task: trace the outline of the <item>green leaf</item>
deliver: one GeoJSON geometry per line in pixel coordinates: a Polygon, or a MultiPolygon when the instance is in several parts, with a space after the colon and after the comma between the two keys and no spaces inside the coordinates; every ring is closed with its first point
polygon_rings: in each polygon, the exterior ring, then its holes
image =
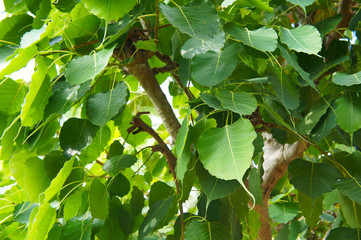
{"type": "Polygon", "coordinates": [[[153,184],[152,183],[151,189],[149,195],[149,207],[151,207],[156,203],[169,197],[174,194],[174,189],[165,183],[160,181],[158,181],[153,184]]]}
{"type": "Polygon", "coordinates": [[[335,84],[343,86],[350,86],[354,85],[361,84],[361,72],[359,72],[354,74],[350,74],[340,73],[338,72],[333,75],[332,80],[335,84]]]}
{"type": "Polygon", "coordinates": [[[75,217],[66,222],[63,229],[63,238],[61,239],[72,240],[89,240],[91,239],[92,227],[92,219],[88,216],[78,216],[80,217],[75,217]]]}
{"type": "Polygon", "coordinates": [[[47,236],[55,221],[56,215],[56,209],[52,208],[49,203],[43,203],[39,208],[38,212],[37,212],[35,217],[35,221],[30,224],[29,227],[26,238],[28,240],[40,240],[47,239],[47,236]]]}
{"type": "Polygon", "coordinates": [[[249,178],[249,190],[255,198],[255,204],[263,204],[263,195],[261,185],[261,181],[259,173],[258,174],[257,169],[253,168],[251,168],[249,178]]]}
{"type": "Polygon", "coordinates": [[[212,39],[208,40],[204,40],[196,38],[192,38],[186,41],[182,47],[181,50],[181,54],[184,58],[189,59],[190,59],[197,55],[202,54],[210,50],[215,52],[219,52],[221,48],[223,48],[225,41],[225,35],[223,31],[219,31],[212,39]]]}
{"type": "Polygon", "coordinates": [[[350,199],[349,197],[345,196],[339,191],[339,201],[341,209],[342,212],[345,219],[349,226],[351,226],[353,228],[357,228],[360,226],[361,218],[361,205],[351,200],[350,199]]]}
{"type": "Polygon", "coordinates": [[[68,82],[74,85],[77,84],[82,83],[90,79],[94,79],[96,75],[103,71],[103,70],[107,65],[109,60],[112,55],[115,46],[111,48],[107,48],[93,54],[75,58],[70,61],[66,66],[65,71],[65,76],[68,82]]]}
{"type": "Polygon", "coordinates": [[[290,177],[290,183],[295,186],[295,188],[301,191],[309,196],[313,199],[315,199],[323,194],[332,190],[332,185],[340,175],[340,173],[337,168],[330,164],[326,163],[315,163],[307,161],[300,159],[295,159],[289,164],[288,169],[290,177]]]}
{"type": "Polygon", "coordinates": [[[314,200],[307,195],[299,191],[298,192],[298,198],[300,209],[301,209],[304,216],[305,216],[307,225],[311,228],[315,226],[319,219],[319,217],[322,213],[323,209],[323,204],[322,206],[323,200],[323,196],[321,196],[315,199],[314,200]]]}
{"type": "Polygon", "coordinates": [[[316,142],[318,142],[320,141],[329,134],[330,134],[333,129],[337,126],[336,117],[336,116],[332,108],[329,108],[327,112],[324,116],[322,116],[320,120],[313,129],[311,133],[311,139],[316,142]]]}
{"type": "Polygon", "coordinates": [[[150,208],[139,229],[139,234],[138,236],[139,240],[142,240],[152,232],[158,228],[158,226],[162,226],[170,213],[170,211],[176,203],[174,196],[171,196],[166,199],[161,201],[159,201],[152,206],[150,208]]]}
{"type": "Polygon", "coordinates": [[[182,32],[187,34],[192,37],[204,40],[211,39],[216,35],[219,30],[220,23],[219,22],[219,18],[217,12],[214,7],[210,2],[206,1],[194,1],[188,5],[184,6],[180,6],[175,3],[176,7],[171,7],[164,4],[160,4],[160,9],[170,23],[176,27],[182,32]]]}
{"type": "Polygon", "coordinates": [[[98,127],[94,125],[89,121],[85,119],[69,118],[62,126],[59,138],[60,146],[64,151],[64,154],[66,157],[73,156],[80,153],[82,149],[86,148],[87,146],[91,144],[92,140],[95,136],[98,129],[98,127]]]}
{"type": "Polygon", "coordinates": [[[255,98],[252,94],[244,92],[236,92],[236,93],[224,90],[221,90],[216,93],[216,97],[220,100],[222,107],[223,107],[232,111],[240,114],[241,115],[249,115],[254,111],[256,110],[257,106],[257,102],[255,98]]]}
{"type": "Polygon", "coordinates": [[[70,219],[78,215],[79,209],[81,207],[82,201],[82,192],[76,192],[68,197],[65,201],[63,213],[64,215],[64,221],[66,222],[70,219]]]}
{"type": "Polygon", "coordinates": [[[275,73],[277,72],[270,73],[269,78],[270,83],[271,82],[272,86],[278,97],[284,106],[290,110],[295,109],[299,106],[300,96],[298,88],[289,75],[283,70],[282,69],[280,74],[275,73]]]}
{"type": "Polygon", "coordinates": [[[130,155],[124,154],[126,155],[119,155],[112,157],[104,163],[103,168],[104,171],[106,172],[110,172],[116,174],[120,171],[125,170],[125,169],[130,167],[135,164],[138,160],[134,155],[130,155]]]}
{"type": "Polygon", "coordinates": [[[29,224],[30,215],[33,209],[39,205],[34,203],[32,204],[29,202],[22,202],[24,203],[17,204],[14,208],[13,214],[14,216],[14,220],[20,223],[27,224],[29,224]]]}
{"type": "Polygon", "coordinates": [[[44,161],[39,158],[35,157],[31,157],[26,160],[24,164],[25,164],[26,170],[25,168],[24,176],[25,188],[32,202],[39,202],[43,199],[43,195],[42,194],[48,187],[50,183],[50,181],[45,170],[44,165],[44,161]]]}
{"type": "Polygon", "coordinates": [[[29,87],[29,91],[26,96],[24,104],[22,108],[21,115],[22,125],[25,126],[30,126],[30,127],[34,125],[43,118],[45,108],[52,93],[50,80],[50,76],[48,74],[48,70],[50,63],[45,59],[41,57],[37,57],[36,60],[38,66],[37,67],[38,70],[32,75],[32,79],[29,87]]]}
{"type": "Polygon", "coordinates": [[[24,34],[21,40],[20,46],[23,48],[26,48],[33,45],[46,36],[43,35],[45,35],[47,28],[47,27],[45,24],[42,28],[38,29],[33,29],[30,31],[24,34]]]}
{"type": "Polygon", "coordinates": [[[242,26],[235,23],[227,23],[224,28],[225,32],[229,34],[235,38],[235,39],[240,41],[244,44],[264,52],[268,51],[269,52],[273,52],[277,47],[277,43],[278,37],[276,31],[272,28],[263,28],[251,31],[246,28],[244,29],[242,26]]]}
{"type": "Polygon", "coordinates": [[[126,14],[131,10],[133,9],[137,2],[136,0],[110,0],[106,1],[90,0],[82,0],[82,3],[83,1],[85,7],[93,14],[105,20],[108,22],[112,20],[117,20],[122,17],[126,14]]]}
{"type": "Polygon", "coordinates": [[[217,53],[211,51],[195,56],[192,60],[191,66],[191,70],[192,76],[196,82],[202,85],[210,87],[214,86],[220,83],[224,80],[231,75],[236,66],[238,58],[238,44],[232,44],[221,51],[217,53]]]}
{"type": "Polygon", "coordinates": [[[242,178],[247,169],[249,168],[254,149],[252,142],[256,138],[256,134],[251,123],[248,120],[240,119],[231,125],[227,125],[222,128],[216,128],[208,129],[202,133],[198,143],[199,157],[204,166],[213,176],[226,180],[237,179],[242,185],[243,183],[242,178]]]}
{"type": "Polygon", "coordinates": [[[147,41],[140,40],[133,44],[138,48],[136,49],[142,49],[147,50],[152,52],[156,52],[157,51],[157,47],[156,43],[154,39],[151,39],[147,41]]]}
{"type": "Polygon", "coordinates": [[[204,102],[209,106],[217,110],[226,110],[222,107],[221,102],[216,96],[209,93],[202,93],[201,92],[200,97],[202,100],[204,102]]]}
{"type": "Polygon", "coordinates": [[[219,179],[211,175],[201,164],[197,164],[196,167],[196,173],[199,180],[199,184],[200,184],[202,189],[207,196],[207,207],[211,201],[216,199],[220,199],[231,194],[236,191],[236,189],[240,187],[239,181],[235,180],[227,180],[219,179]]]}
{"type": "Polygon", "coordinates": [[[187,226],[185,233],[185,238],[188,240],[218,240],[231,239],[230,233],[227,230],[225,226],[218,223],[216,223],[205,221],[200,221],[197,219],[193,219],[187,226]]]}
{"type": "Polygon", "coordinates": [[[320,98],[319,100],[313,103],[309,111],[308,112],[297,126],[298,130],[299,133],[303,135],[306,134],[310,134],[312,130],[320,120],[320,119],[326,112],[330,105],[329,100],[331,99],[329,98],[320,98]]]}
{"type": "Polygon", "coordinates": [[[57,194],[59,193],[62,188],[64,183],[70,174],[71,173],[74,162],[74,156],[72,159],[66,162],[65,163],[63,167],[59,172],[55,178],[51,181],[50,185],[46,190],[44,193],[45,195],[45,201],[48,202],[57,194]]]}
{"type": "Polygon", "coordinates": [[[280,49],[282,56],[286,59],[287,63],[295,68],[295,69],[306,82],[317,91],[318,91],[314,83],[310,78],[310,74],[303,70],[303,68],[298,64],[297,57],[294,53],[292,53],[285,48],[281,45],[279,43],[278,48],[280,49]]]}
{"type": "Polygon", "coordinates": [[[342,15],[340,14],[333,16],[320,21],[314,24],[315,27],[317,28],[321,35],[321,38],[324,38],[323,37],[334,29],[335,29],[342,19],[342,15]]]}
{"type": "Polygon", "coordinates": [[[348,197],[353,201],[359,203],[357,204],[361,204],[361,178],[358,178],[353,177],[349,178],[345,178],[339,179],[332,185],[342,192],[342,194],[348,197]]]}
{"type": "Polygon", "coordinates": [[[133,190],[131,194],[130,204],[131,206],[131,216],[134,217],[135,217],[142,213],[141,212],[144,206],[144,203],[145,201],[143,192],[139,190],[140,189],[136,186],[133,186],[133,190]]]}
{"type": "Polygon", "coordinates": [[[280,36],[281,42],[285,43],[289,48],[299,52],[304,52],[309,54],[313,54],[317,55],[320,50],[321,50],[322,46],[322,40],[320,34],[316,28],[312,26],[308,25],[304,25],[293,29],[280,28],[280,36]],[[312,39],[312,41],[309,40],[312,39]]]}
{"type": "Polygon", "coordinates": [[[292,3],[296,5],[298,5],[302,8],[303,8],[306,13],[306,6],[308,6],[314,3],[317,0],[287,0],[287,1],[292,3]]]}
{"type": "Polygon", "coordinates": [[[353,17],[351,19],[349,26],[349,30],[354,31],[355,31],[356,28],[358,24],[361,19],[361,12],[359,9],[355,15],[353,15],[353,17]]]}
{"type": "Polygon", "coordinates": [[[359,94],[352,92],[345,92],[341,97],[336,100],[336,107],[335,111],[336,115],[336,119],[339,126],[346,132],[350,134],[361,128],[361,97],[359,94]]]}
{"type": "Polygon", "coordinates": [[[105,185],[99,180],[98,179],[94,179],[90,187],[89,194],[89,204],[92,217],[100,219],[103,219],[107,218],[108,214],[108,209],[109,207],[108,202],[107,189],[105,185]]]}
{"type": "Polygon", "coordinates": [[[360,229],[354,228],[355,229],[344,227],[336,227],[338,228],[333,228],[330,232],[327,238],[327,240],[331,240],[348,239],[361,239],[361,232],[358,230],[360,229]]]}
{"type": "Polygon", "coordinates": [[[293,202],[277,202],[279,203],[274,203],[270,205],[269,206],[269,214],[272,219],[280,223],[286,223],[294,218],[298,213],[298,204],[293,202]]]}
{"type": "Polygon", "coordinates": [[[64,164],[67,160],[63,155],[61,151],[53,151],[49,153],[44,157],[44,167],[46,171],[48,176],[51,180],[55,178],[58,174],[61,169],[62,169],[64,164]]]}
{"type": "Polygon", "coordinates": [[[114,196],[122,197],[126,195],[130,190],[130,183],[129,181],[123,174],[119,173],[119,174],[112,178],[108,181],[108,191],[110,192],[111,196],[116,195],[114,196]]]}
{"type": "Polygon", "coordinates": [[[12,57],[11,60],[7,61],[7,65],[0,71],[0,79],[2,79],[6,76],[26,66],[29,61],[34,58],[37,53],[38,53],[37,48],[36,46],[31,46],[31,47],[23,49],[19,49],[15,51],[15,57],[12,57]]]}
{"type": "Polygon", "coordinates": [[[77,38],[86,37],[85,39],[89,38],[89,39],[93,38],[99,29],[100,19],[94,15],[90,14],[80,18],[76,19],[67,25],[67,26],[64,30],[64,37],[76,40],[77,38]]]}
{"type": "Polygon", "coordinates": [[[88,97],[86,108],[87,115],[89,120],[94,124],[100,126],[105,125],[109,120],[113,118],[126,103],[128,95],[128,91],[127,86],[124,82],[120,82],[112,89],[105,93],[99,93],[95,94],[89,98],[88,97]]]}
{"type": "Polygon", "coordinates": [[[2,112],[10,115],[18,112],[21,110],[21,106],[24,100],[25,94],[26,94],[27,88],[23,82],[19,83],[9,78],[7,78],[0,82],[0,112],[2,112]]]}
{"type": "Polygon", "coordinates": [[[177,159],[177,164],[175,170],[177,178],[182,181],[184,177],[184,175],[187,170],[187,165],[191,156],[191,142],[189,130],[188,123],[190,119],[190,111],[189,113],[185,119],[184,119],[182,124],[178,132],[177,137],[175,143],[175,147],[177,159]]]}

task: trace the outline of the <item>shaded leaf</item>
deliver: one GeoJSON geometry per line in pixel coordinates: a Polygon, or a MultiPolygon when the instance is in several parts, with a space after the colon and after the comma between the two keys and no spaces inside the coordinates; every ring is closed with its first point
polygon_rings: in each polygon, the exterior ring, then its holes
{"type": "Polygon", "coordinates": [[[185,236],[187,240],[218,240],[231,239],[230,233],[227,230],[225,226],[218,223],[214,223],[206,221],[199,221],[198,219],[194,219],[188,224],[185,232],[185,236]]]}
{"type": "Polygon", "coordinates": [[[202,100],[204,102],[209,106],[217,110],[226,110],[222,107],[221,102],[216,96],[209,93],[202,93],[201,92],[200,97],[202,100]]]}
{"type": "Polygon", "coordinates": [[[337,25],[338,25],[342,18],[342,15],[340,14],[333,16],[320,21],[314,24],[315,27],[317,28],[321,35],[321,39],[322,38],[328,33],[335,29],[337,25]]]}
{"type": "Polygon", "coordinates": [[[249,190],[255,198],[255,204],[263,204],[263,195],[261,185],[261,181],[259,173],[258,174],[257,169],[253,168],[251,168],[249,175],[249,190]]]}
{"type": "Polygon", "coordinates": [[[266,51],[273,52],[277,47],[277,41],[278,37],[276,31],[272,28],[263,28],[251,31],[246,28],[244,30],[242,26],[235,23],[227,23],[224,28],[225,32],[229,34],[235,38],[235,39],[240,41],[244,44],[257,49],[261,51],[266,51]]]}
{"type": "Polygon", "coordinates": [[[105,20],[108,22],[112,20],[117,20],[122,17],[126,14],[131,10],[133,9],[137,2],[136,0],[112,0],[106,1],[88,0],[84,0],[82,1],[87,9],[93,14],[105,20]]]}
{"type": "Polygon", "coordinates": [[[190,119],[190,112],[184,120],[178,132],[177,137],[175,143],[175,147],[177,159],[177,164],[175,170],[177,178],[182,181],[184,177],[184,175],[187,170],[187,165],[191,156],[191,144],[189,134],[189,130],[188,123],[190,119]]]}
{"type": "Polygon", "coordinates": [[[86,148],[87,146],[91,144],[92,140],[96,134],[98,127],[93,125],[91,122],[85,119],[69,118],[62,126],[59,138],[60,145],[63,150],[66,157],[73,156],[80,153],[82,149],[86,148]]]}
{"type": "Polygon", "coordinates": [[[152,52],[156,52],[157,51],[157,47],[156,43],[154,39],[151,39],[146,41],[140,40],[133,44],[138,48],[136,49],[142,49],[147,50],[152,52]]]}
{"type": "Polygon", "coordinates": [[[313,54],[317,55],[320,50],[321,50],[322,46],[322,42],[320,34],[316,28],[312,26],[308,25],[304,25],[293,29],[280,28],[280,36],[281,42],[285,43],[289,48],[299,52],[304,52],[309,54],[313,54]],[[309,40],[312,39],[312,41],[309,40]]]}
{"type": "Polygon", "coordinates": [[[78,213],[82,203],[82,192],[76,192],[68,197],[65,202],[64,207],[63,213],[64,217],[64,221],[66,222],[70,219],[76,216],[77,216],[78,213]]]}
{"type": "Polygon", "coordinates": [[[295,159],[289,164],[288,169],[290,177],[290,183],[295,186],[295,188],[301,191],[309,196],[313,199],[315,199],[323,194],[332,190],[332,185],[340,175],[340,173],[337,168],[330,164],[326,163],[315,163],[307,161],[300,159],[295,159]]]}
{"type": "Polygon", "coordinates": [[[214,86],[220,83],[224,80],[231,75],[236,66],[238,58],[238,44],[232,44],[221,51],[217,53],[211,51],[195,56],[192,60],[191,66],[191,70],[192,76],[196,82],[202,85],[210,87],[214,86]]]}
{"type": "Polygon", "coordinates": [[[214,128],[208,129],[202,133],[198,143],[199,157],[204,166],[213,176],[226,180],[237,179],[242,185],[243,183],[242,178],[247,169],[249,168],[254,149],[252,142],[256,137],[253,127],[248,120],[240,119],[231,125],[226,125],[222,128],[214,128]]]}
{"type": "Polygon", "coordinates": [[[111,196],[115,195],[121,197],[125,196],[130,190],[130,183],[129,181],[123,174],[119,173],[119,174],[112,178],[108,181],[108,191],[110,192],[111,196]]]}
{"type": "Polygon", "coordinates": [[[107,218],[109,205],[108,204],[108,199],[106,186],[99,180],[98,179],[94,179],[90,187],[89,194],[89,204],[92,217],[100,219],[104,219],[107,218]]]}
{"type": "Polygon", "coordinates": [[[120,171],[130,167],[137,162],[138,159],[133,155],[129,155],[125,154],[126,155],[118,155],[111,158],[105,162],[103,166],[103,170],[106,172],[110,172],[116,174],[120,171]]]}
{"type": "Polygon", "coordinates": [[[311,228],[315,226],[319,219],[319,217],[322,213],[323,209],[323,196],[321,196],[315,199],[310,198],[308,195],[303,193],[299,191],[298,194],[298,198],[300,209],[301,209],[304,216],[305,216],[307,225],[311,228]]]}
{"type": "Polygon", "coordinates": [[[329,240],[336,240],[345,239],[343,240],[350,239],[361,239],[361,232],[356,228],[338,227],[333,229],[332,229],[326,239],[329,240]]]}
{"type": "Polygon", "coordinates": [[[212,38],[216,35],[219,30],[219,18],[217,13],[215,9],[211,3],[207,1],[194,1],[188,5],[184,6],[180,6],[176,4],[176,7],[171,7],[164,4],[160,4],[160,9],[170,23],[176,27],[181,31],[193,37],[200,39],[206,40],[212,38]]]}
{"type": "Polygon", "coordinates": [[[306,12],[305,8],[306,10],[306,6],[308,6],[314,3],[317,0],[287,0],[287,1],[292,3],[296,5],[298,5],[304,9],[306,12]]]}
{"type": "Polygon", "coordinates": [[[140,189],[136,186],[133,186],[133,190],[131,194],[131,198],[130,202],[131,208],[131,216],[133,217],[138,216],[141,212],[144,206],[144,203],[145,201],[143,192],[139,190],[140,189]]]}
{"type": "Polygon", "coordinates": [[[252,94],[244,92],[236,92],[236,93],[224,90],[221,90],[216,93],[216,97],[220,100],[221,104],[224,108],[228,109],[241,115],[249,115],[254,111],[256,110],[257,106],[257,102],[255,98],[252,94]]]}
{"type": "Polygon", "coordinates": [[[86,108],[87,115],[89,120],[94,124],[100,126],[104,125],[119,112],[119,111],[126,103],[128,95],[128,91],[127,86],[124,82],[119,82],[114,88],[109,90],[108,92],[95,94],[89,98],[88,97],[86,108]]]}
{"type": "Polygon", "coordinates": [[[91,233],[92,229],[91,218],[87,216],[78,216],[80,217],[75,217],[66,222],[66,223],[63,228],[63,239],[70,240],[90,240],[91,238],[91,233]]]}
{"type": "Polygon", "coordinates": [[[153,184],[152,183],[151,189],[149,195],[149,206],[151,207],[156,203],[169,197],[174,194],[174,189],[165,183],[160,181],[158,181],[153,184]]]}
{"type": "Polygon", "coordinates": [[[24,203],[17,204],[14,208],[13,214],[14,216],[14,221],[25,224],[29,224],[30,215],[32,211],[38,204],[33,203],[32,205],[30,202],[22,202],[24,203]]]}
{"type": "Polygon", "coordinates": [[[345,178],[339,179],[332,185],[342,192],[342,194],[348,197],[353,201],[358,202],[356,203],[361,204],[361,178],[356,178],[353,177],[349,178],[345,178]]]}
{"type": "Polygon", "coordinates": [[[352,92],[345,92],[341,97],[336,100],[336,107],[335,111],[336,115],[336,119],[339,126],[346,132],[350,134],[361,128],[361,97],[359,94],[352,92]]]}
{"type": "Polygon", "coordinates": [[[352,227],[353,228],[357,228],[360,226],[361,216],[361,205],[353,201],[348,197],[344,195],[339,191],[338,192],[339,201],[341,209],[341,210],[346,221],[348,225],[352,227]]]}
{"type": "Polygon", "coordinates": [[[68,82],[74,85],[77,84],[82,83],[90,79],[94,79],[94,77],[100,73],[106,66],[113,52],[115,45],[114,47],[101,50],[101,51],[97,52],[92,55],[88,55],[72,59],[66,66],[65,71],[65,76],[68,82]]]}
{"type": "Polygon", "coordinates": [[[320,141],[329,134],[330,134],[333,129],[337,126],[336,117],[336,116],[334,112],[330,107],[327,112],[324,116],[322,116],[320,120],[313,129],[311,133],[311,137],[313,141],[319,142],[320,141]]]}

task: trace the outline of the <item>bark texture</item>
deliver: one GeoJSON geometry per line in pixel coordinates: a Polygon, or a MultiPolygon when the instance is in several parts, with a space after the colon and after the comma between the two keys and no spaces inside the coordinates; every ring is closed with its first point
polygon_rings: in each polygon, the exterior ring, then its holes
{"type": "Polygon", "coordinates": [[[287,144],[283,145],[277,142],[270,133],[265,132],[263,133],[264,141],[264,161],[263,165],[264,173],[262,179],[263,201],[263,205],[259,204],[255,205],[255,209],[260,215],[261,227],[259,231],[259,239],[265,240],[272,239],[272,231],[268,211],[268,202],[270,198],[272,191],[276,184],[282,176],[286,173],[288,165],[292,160],[297,158],[301,158],[307,146],[307,144],[301,140],[298,141],[292,144],[287,144]]]}

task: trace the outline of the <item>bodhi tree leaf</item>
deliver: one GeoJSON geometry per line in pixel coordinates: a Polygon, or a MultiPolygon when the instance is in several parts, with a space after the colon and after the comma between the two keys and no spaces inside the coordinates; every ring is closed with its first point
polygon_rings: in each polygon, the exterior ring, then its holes
{"type": "Polygon", "coordinates": [[[210,51],[196,56],[192,59],[191,68],[191,72],[193,77],[196,82],[202,85],[210,87],[217,85],[231,75],[237,64],[238,56],[238,44],[232,44],[221,51],[217,53],[210,51]]]}
{"type": "Polygon", "coordinates": [[[83,119],[74,118],[70,118],[62,126],[59,138],[60,145],[63,150],[66,157],[73,156],[80,153],[82,149],[86,148],[87,146],[91,144],[92,140],[95,136],[98,129],[98,127],[92,124],[89,120],[83,119]]]}
{"type": "Polygon", "coordinates": [[[88,216],[77,216],[75,217],[74,217],[68,221],[66,223],[63,228],[62,235],[62,239],[73,240],[89,240],[91,239],[92,227],[92,223],[91,225],[92,219],[88,216]]]}
{"type": "Polygon", "coordinates": [[[361,205],[353,201],[348,197],[344,195],[339,191],[338,192],[338,198],[342,212],[345,217],[345,219],[349,226],[353,228],[359,228],[361,221],[361,205]]]}
{"type": "Polygon", "coordinates": [[[130,155],[126,154],[124,155],[119,155],[112,157],[104,163],[103,168],[104,171],[106,172],[110,172],[116,174],[120,171],[130,167],[137,162],[138,159],[133,155],[130,155]]]}
{"type": "Polygon", "coordinates": [[[47,236],[55,221],[56,215],[56,209],[51,207],[49,203],[43,203],[39,208],[37,212],[33,222],[29,225],[29,228],[27,234],[26,239],[33,240],[43,239],[47,239],[47,236]]]}
{"type": "Polygon", "coordinates": [[[316,28],[312,26],[308,25],[304,25],[293,29],[280,28],[280,36],[281,42],[285,43],[289,48],[299,52],[304,52],[309,54],[313,54],[317,55],[320,50],[321,50],[322,46],[322,42],[320,34],[316,28]],[[309,40],[312,39],[312,41],[309,40]]]}
{"type": "Polygon", "coordinates": [[[254,149],[252,142],[257,136],[251,123],[248,120],[240,119],[231,125],[226,125],[222,128],[214,128],[208,129],[201,134],[198,144],[199,157],[204,166],[213,176],[226,180],[237,179],[242,185],[243,183],[242,178],[247,169],[249,168],[254,149]]]}
{"type": "Polygon", "coordinates": [[[197,219],[193,219],[187,226],[185,233],[185,238],[191,240],[218,240],[231,239],[230,233],[227,230],[225,226],[218,223],[216,223],[205,221],[200,221],[197,219]]]}
{"type": "Polygon", "coordinates": [[[108,191],[110,192],[111,196],[115,195],[121,197],[125,196],[130,190],[130,184],[129,180],[122,174],[120,173],[113,178],[111,178],[108,182],[108,191]]]}
{"type": "Polygon", "coordinates": [[[308,6],[314,3],[317,0],[286,0],[289,2],[293,3],[293,4],[301,6],[305,11],[306,7],[307,6],[308,6]]]}
{"type": "Polygon", "coordinates": [[[90,79],[92,79],[102,71],[106,66],[113,52],[115,46],[113,47],[104,49],[98,52],[93,53],[93,55],[88,55],[72,59],[66,66],[65,71],[65,76],[68,82],[74,85],[77,84],[82,83],[90,79]]]}
{"type": "Polygon", "coordinates": [[[308,195],[298,191],[298,197],[300,209],[301,209],[306,219],[307,225],[311,228],[313,228],[319,219],[319,217],[322,213],[323,208],[322,205],[323,200],[323,196],[321,196],[315,199],[310,198],[308,195]]]}
{"type": "Polygon", "coordinates": [[[119,112],[119,111],[126,103],[128,95],[127,86],[124,82],[120,82],[112,89],[107,92],[103,93],[98,93],[90,97],[87,102],[86,109],[87,115],[89,120],[94,124],[100,126],[104,125],[119,112]]]}
{"type": "Polygon", "coordinates": [[[361,72],[359,72],[354,74],[350,74],[340,73],[338,72],[333,75],[332,80],[335,84],[343,86],[350,86],[354,85],[361,84],[361,72]]]}
{"type": "Polygon", "coordinates": [[[177,178],[182,181],[184,177],[184,175],[187,170],[187,165],[191,156],[191,149],[190,138],[188,137],[189,133],[189,129],[188,124],[190,117],[190,112],[184,120],[178,132],[177,137],[175,143],[176,152],[177,156],[177,164],[175,169],[177,178]]]}
{"type": "Polygon", "coordinates": [[[219,18],[217,12],[214,7],[210,2],[206,1],[194,1],[188,5],[184,6],[180,6],[175,3],[176,7],[171,7],[164,4],[160,4],[160,10],[165,16],[171,24],[178,28],[181,32],[185,33],[192,37],[204,40],[207,40],[212,38],[216,35],[219,30],[219,18]]]}
{"type": "Polygon", "coordinates": [[[0,112],[6,113],[9,114],[14,114],[20,111],[27,89],[27,88],[23,82],[19,83],[9,78],[7,78],[0,82],[0,112]]]}
{"type": "Polygon", "coordinates": [[[89,194],[89,203],[91,214],[94,218],[105,219],[107,218],[108,214],[108,207],[109,209],[108,202],[107,189],[105,185],[99,180],[98,179],[94,179],[90,187],[89,194]]]}
{"type": "Polygon", "coordinates": [[[82,0],[82,1],[87,9],[93,14],[105,20],[108,22],[112,20],[116,20],[122,17],[126,14],[131,10],[132,10],[135,5],[138,2],[135,0],[109,0],[105,1],[91,0],[82,0]]]}
{"type": "Polygon", "coordinates": [[[361,178],[358,178],[352,177],[350,178],[345,178],[339,179],[332,185],[335,187],[343,193],[343,195],[347,196],[348,197],[353,201],[358,202],[356,203],[361,204],[361,178]]]}
{"type": "Polygon", "coordinates": [[[25,171],[24,176],[25,187],[27,192],[30,197],[31,201],[36,202],[40,202],[43,196],[42,194],[47,187],[49,186],[50,182],[46,171],[44,167],[44,161],[39,158],[35,157],[31,157],[33,158],[28,158],[24,163],[26,167],[25,171]]]}
{"type": "Polygon", "coordinates": [[[138,48],[136,49],[142,49],[150,51],[155,52],[157,51],[157,47],[156,43],[154,39],[150,39],[152,40],[144,41],[140,40],[133,44],[138,48]]]}
{"type": "Polygon", "coordinates": [[[328,33],[334,29],[338,25],[342,18],[342,15],[340,14],[337,15],[329,18],[327,18],[316,23],[313,25],[317,28],[321,35],[321,39],[322,38],[328,33]]]}
{"type": "Polygon", "coordinates": [[[332,185],[340,175],[340,173],[337,168],[330,164],[326,163],[315,163],[307,161],[300,159],[295,159],[289,164],[288,169],[290,177],[290,183],[295,186],[295,188],[305,193],[313,199],[315,199],[323,194],[332,190],[332,185]]]}
{"type": "Polygon", "coordinates": [[[276,31],[272,28],[262,28],[257,30],[251,31],[246,28],[244,29],[239,25],[235,23],[229,23],[225,25],[224,30],[229,34],[236,38],[235,39],[240,41],[244,44],[252,47],[257,49],[261,51],[267,51],[271,52],[275,50],[277,47],[277,41],[278,37],[276,31]]]}
{"type": "Polygon", "coordinates": [[[255,98],[252,94],[244,92],[236,92],[236,93],[224,90],[221,90],[216,93],[216,97],[220,100],[221,104],[224,108],[228,109],[241,115],[249,115],[254,111],[256,110],[257,106],[257,102],[255,98]]]}
{"type": "Polygon", "coordinates": [[[361,96],[358,94],[350,91],[345,93],[341,97],[336,100],[336,107],[335,111],[336,115],[336,119],[339,126],[345,131],[350,134],[361,128],[361,96]]]}
{"type": "Polygon", "coordinates": [[[203,93],[199,95],[203,102],[204,102],[209,106],[217,110],[226,110],[222,107],[221,102],[215,95],[208,93],[203,93]]]}
{"type": "Polygon", "coordinates": [[[196,170],[197,176],[199,180],[199,184],[201,185],[202,189],[207,196],[207,207],[211,201],[215,199],[219,199],[229,195],[236,191],[236,189],[240,187],[239,181],[235,180],[227,180],[219,179],[213,176],[204,168],[202,164],[197,164],[196,166],[196,170]]]}
{"type": "Polygon", "coordinates": [[[298,204],[293,202],[277,202],[279,203],[274,203],[269,206],[269,214],[271,218],[278,222],[282,223],[286,223],[294,218],[298,213],[298,204]]]}

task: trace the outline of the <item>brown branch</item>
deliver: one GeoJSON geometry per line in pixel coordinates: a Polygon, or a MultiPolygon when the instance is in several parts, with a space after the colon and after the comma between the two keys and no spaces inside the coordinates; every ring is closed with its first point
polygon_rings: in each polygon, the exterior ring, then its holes
{"type": "Polygon", "coordinates": [[[339,0],[338,9],[338,14],[341,14],[343,17],[339,24],[336,27],[336,29],[341,29],[343,30],[335,31],[335,30],[330,33],[327,37],[325,45],[327,50],[332,41],[333,41],[342,37],[343,32],[348,28],[350,21],[354,14],[354,13],[351,8],[352,4],[352,0],[339,0]]]}

